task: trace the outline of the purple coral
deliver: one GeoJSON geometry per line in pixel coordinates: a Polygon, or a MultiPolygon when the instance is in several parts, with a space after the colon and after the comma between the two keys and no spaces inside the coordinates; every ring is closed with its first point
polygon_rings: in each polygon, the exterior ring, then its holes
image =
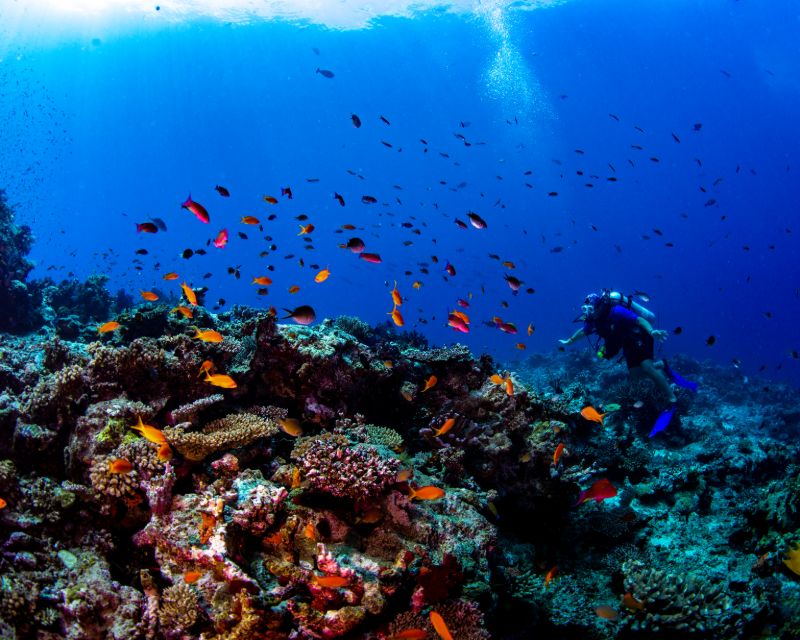
{"type": "Polygon", "coordinates": [[[398,460],[382,457],[374,447],[366,445],[347,445],[339,438],[329,433],[306,442],[297,456],[302,476],[313,488],[337,497],[344,497],[360,500],[368,499],[379,495],[387,488],[394,483],[401,464],[398,460]]]}

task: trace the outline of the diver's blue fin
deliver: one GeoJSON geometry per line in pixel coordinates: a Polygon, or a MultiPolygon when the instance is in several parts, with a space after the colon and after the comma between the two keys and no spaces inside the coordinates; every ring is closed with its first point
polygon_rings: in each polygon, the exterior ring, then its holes
{"type": "Polygon", "coordinates": [[[651,438],[663,431],[669,426],[676,412],[676,407],[673,405],[661,413],[655,423],[648,437],[651,438]]]}
{"type": "Polygon", "coordinates": [[[695,382],[687,380],[675,372],[670,368],[666,359],[662,359],[665,373],[670,380],[672,382],[683,388],[689,389],[692,393],[696,393],[699,385],[695,382]]]}

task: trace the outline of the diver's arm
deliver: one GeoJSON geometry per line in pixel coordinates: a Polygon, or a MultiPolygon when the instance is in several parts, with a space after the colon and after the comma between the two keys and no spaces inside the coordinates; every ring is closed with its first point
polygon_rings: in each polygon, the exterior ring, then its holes
{"type": "Polygon", "coordinates": [[[560,339],[559,342],[563,345],[570,345],[572,344],[582,337],[586,335],[583,326],[581,328],[575,331],[573,335],[566,339],[560,339]]]}
{"type": "Polygon", "coordinates": [[[667,336],[666,330],[655,330],[652,326],[649,321],[644,318],[640,316],[637,319],[637,323],[644,328],[647,333],[652,337],[657,340],[661,341],[666,340],[667,336]]]}

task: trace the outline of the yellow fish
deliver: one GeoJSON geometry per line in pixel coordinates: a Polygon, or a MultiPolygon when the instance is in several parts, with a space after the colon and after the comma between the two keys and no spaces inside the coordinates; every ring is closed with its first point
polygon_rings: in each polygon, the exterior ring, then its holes
{"type": "Polygon", "coordinates": [[[230,389],[237,388],[236,382],[229,376],[222,374],[211,374],[206,370],[206,375],[205,382],[209,383],[217,387],[230,389]]]}
{"type": "Polygon", "coordinates": [[[214,330],[201,330],[195,326],[196,334],[192,339],[198,339],[203,342],[218,343],[224,340],[223,336],[218,332],[214,330]]]}
{"type": "Polygon", "coordinates": [[[197,306],[197,298],[195,292],[185,283],[180,284],[184,294],[190,305],[197,306]]]}
{"type": "Polygon", "coordinates": [[[316,275],[314,279],[316,283],[321,283],[328,279],[331,271],[327,268],[326,268],[319,271],[316,275]]]}
{"type": "Polygon", "coordinates": [[[130,428],[138,432],[147,440],[157,444],[162,445],[167,443],[166,438],[161,430],[155,427],[143,423],[141,416],[137,416],[139,422],[135,425],[131,425],[130,428]]]}

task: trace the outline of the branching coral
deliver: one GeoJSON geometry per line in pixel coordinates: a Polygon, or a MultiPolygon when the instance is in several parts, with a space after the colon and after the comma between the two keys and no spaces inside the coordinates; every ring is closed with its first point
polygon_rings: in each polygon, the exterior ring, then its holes
{"type": "Polygon", "coordinates": [[[209,423],[199,432],[186,432],[183,425],[165,429],[164,433],[170,445],[189,460],[199,461],[216,452],[248,445],[258,438],[268,437],[278,432],[279,427],[272,421],[251,413],[236,413],[209,423]]]}
{"type": "Polygon", "coordinates": [[[115,498],[133,497],[139,486],[139,475],[135,467],[126,473],[113,472],[110,464],[119,458],[114,455],[106,455],[95,459],[90,470],[90,479],[92,486],[97,493],[104,496],[115,498]]]}
{"type": "Polygon", "coordinates": [[[194,624],[197,619],[198,605],[197,595],[189,585],[179,583],[165,589],[162,595],[162,600],[159,612],[159,621],[162,628],[167,631],[177,633],[184,632],[194,624]]]}
{"type": "Polygon", "coordinates": [[[748,619],[749,611],[743,606],[734,606],[723,585],[710,583],[690,574],[686,575],[668,572],[661,568],[648,567],[635,559],[623,564],[625,590],[644,605],[644,610],[629,612],[624,621],[632,631],[648,635],[666,633],[678,633],[700,637],[736,638],[748,619]]]}

